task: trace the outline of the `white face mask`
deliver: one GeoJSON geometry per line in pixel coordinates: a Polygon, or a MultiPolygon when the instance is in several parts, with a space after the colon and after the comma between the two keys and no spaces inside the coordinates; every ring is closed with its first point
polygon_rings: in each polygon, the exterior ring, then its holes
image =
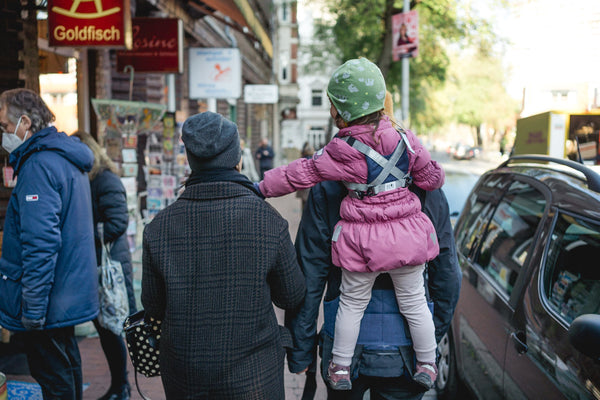
{"type": "Polygon", "coordinates": [[[3,132],[2,139],[2,147],[9,153],[10,153],[20,146],[24,141],[17,136],[17,131],[19,127],[22,117],[20,117],[17,123],[15,130],[13,134],[7,132],[3,132]]]}

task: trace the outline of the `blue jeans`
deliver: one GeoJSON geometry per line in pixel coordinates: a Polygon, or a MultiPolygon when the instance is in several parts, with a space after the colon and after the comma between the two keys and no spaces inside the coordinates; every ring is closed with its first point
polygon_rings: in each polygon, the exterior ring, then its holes
{"type": "Polygon", "coordinates": [[[20,333],[25,345],[25,350],[31,375],[41,386],[44,400],[54,399],[69,400],[81,400],[83,391],[81,361],[79,350],[74,333],[74,327],[66,327],[39,331],[29,331],[20,333]]]}

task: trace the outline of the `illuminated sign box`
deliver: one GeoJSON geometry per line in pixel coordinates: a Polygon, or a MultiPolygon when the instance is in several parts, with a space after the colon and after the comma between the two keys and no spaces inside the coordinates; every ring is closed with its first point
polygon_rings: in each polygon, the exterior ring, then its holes
{"type": "Polygon", "coordinates": [[[53,47],[63,46],[74,47],[98,47],[131,48],[131,25],[129,0],[48,0],[48,9],[49,45],[53,47]]]}
{"type": "Polygon", "coordinates": [[[132,50],[128,51],[123,50],[117,51],[117,70],[122,72],[127,64],[133,67],[135,72],[178,73],[183,73],[183,25],[181,19],[171,18],[132,18],[132,33],[133,37],[132,50]]]}
{"type": "Polygon", "coordinates": [[[239,98],[241,94],[242,71],[241,66],[241,57],[239,49],[235,48],[189,48],[189,99],[216,98],[239,98]]]}

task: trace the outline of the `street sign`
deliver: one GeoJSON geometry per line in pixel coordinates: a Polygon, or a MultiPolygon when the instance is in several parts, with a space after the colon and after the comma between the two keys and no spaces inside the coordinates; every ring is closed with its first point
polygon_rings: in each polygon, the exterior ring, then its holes
{"type": "Polygon", "coordinates": [[[253,84],[255,85],[244,85],[244,102],[250,104],[276,104],[278,101],[278,85],[253,84]]]}

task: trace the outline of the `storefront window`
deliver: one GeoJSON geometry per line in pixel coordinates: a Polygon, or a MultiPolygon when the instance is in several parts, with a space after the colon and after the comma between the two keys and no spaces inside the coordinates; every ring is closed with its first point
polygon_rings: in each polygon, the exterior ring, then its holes
{"type": "Polygon", "coordinates": [[[40,74],[40,94],[43,99],[56,116],[54,124],[57,129],[68,134],[72,134],[78,129],[77,90],[76,61],[74,58],[69,58],[66,63],[67,65],[67,73],[52,73],[40,74]]]}

